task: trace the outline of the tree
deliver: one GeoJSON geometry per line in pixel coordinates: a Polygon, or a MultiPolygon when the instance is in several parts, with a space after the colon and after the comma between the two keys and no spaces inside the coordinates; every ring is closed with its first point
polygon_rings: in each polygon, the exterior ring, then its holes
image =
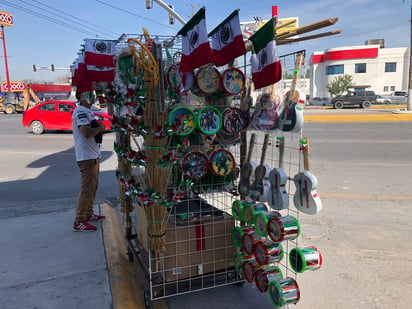
{"type": "Polygon", "coordinates": [[[332,98],[338,96],[339,96],[346,92],[348,88],[352,85],[353,77],[353,76],[346,74],[342,76],[335,77],[335,79],[326,85],[326,88],[330,94],[332,98]]]}

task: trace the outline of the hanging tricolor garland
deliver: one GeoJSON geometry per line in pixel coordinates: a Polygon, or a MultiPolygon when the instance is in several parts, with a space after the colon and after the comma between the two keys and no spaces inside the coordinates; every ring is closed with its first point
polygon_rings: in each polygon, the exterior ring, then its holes
{"type": "Polygon", "coordinates": [[[206,27],[205,14],[205,7],[202,7],[184,26],[178,33],[178,35],[182,35],[182,56],[179,70],[182,72],[190,72],[201,66],[213,62],[212,52],[208,38],[206,27]]]}
{"type": "Polygon", "coordinates": [[[222,66],[228,63],[235,58],[245,54],[246,50],[241,31],[239,17],[239,10],[235,10],[221,23],[212,31],[208,34],[212,39],[213,62],[217,66],[222,66]]]}
{"type": "Polygon", "coordinates": [[[252,78],[255,89],[258,89],[276,83],[281,79],[282,73],[281,63],[278,56],[275,38],[274,27],[274,18],[272,18],[248,39],[252,42],[252,51],[251,62],[252,78]]]}

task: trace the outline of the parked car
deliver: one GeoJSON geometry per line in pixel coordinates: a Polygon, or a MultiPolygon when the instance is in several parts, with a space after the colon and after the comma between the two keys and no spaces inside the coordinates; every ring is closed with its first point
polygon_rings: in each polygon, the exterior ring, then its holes
{"type": "Polygon", "coordinates": [[[324,106],[331,105],[331,100],[327,97],[315,97],[313,98],[308,100],[308,105],[313,105],[324,106]]]}
{"type": "MultiPolygon", "coordinates": [[[[78,103],[75,101],[46,101],[35,106],[23,112],[22,121],[23,126],[31,129],[34,134],[42,134],[46,130],[72,130],[72,123],[71,116],[78,103]]],[[[91,107],[96,120],[101,121],[106,127],[109,131],[111,127],[111,117],[107,112],[94,107],[91,107]]]]}
{"type": "Polygon", "coordinates": [[[381,96],[382,95],[377,95],[377,97],[376,102],[380,104],[391,104],[392,102],[392,100],[390,98],[381,96]]]}

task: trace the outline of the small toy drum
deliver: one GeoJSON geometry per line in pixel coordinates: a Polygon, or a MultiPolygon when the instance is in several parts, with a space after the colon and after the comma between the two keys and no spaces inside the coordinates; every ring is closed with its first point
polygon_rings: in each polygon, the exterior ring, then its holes
{"type": "Polygon", "coordinates": [[[254,259],[254,257],[249,255],[247,255],[241,252],[235,252],[233,259],[234,267],[237,272],[237,273],[242,274],[243,272],[243,264],[247,261],[254,259]]]}
{"type": "Polygon", "coordinates": [[[270,281],[268,289],[268,295],[272,303],[276,307],[281,307],[287,304],[296,304],[300,299],[300,290],[297,283],[293,278],[287,277],[287,278],[274,281],[270,281]]]}
{"type": "Polygon", "coordinates": [[[234,244],[237,248],[241,248],[243,245],[243,236],[254,231],[254,228],[251,226],[237,226],[233,228],[232,233],[232,239],[234,244]]]}
{"type": "Polygon", "coordinates": [[[175,107],[169,114],[168,123],[171,128],[175,132],[179,135],[187,135],[193,132],[195,128],[196,124],[196,118],[194,112],[190,109],[186,107],[175,107]]]}
{"type": "Polygon", "coordinates": [[[193,72],[181,72],[181,85],[180,89],[181,93],[187,93],[193,87],[194,83],[194,76],[193,72]]]}
{"type": "Polygon", "coordinates": [[[266,237],[268,234],[268,224],[269,220],[275,217],[281,217],[280,213],[276,211],[270,211],[268,212],[259,212],[255,214],[254,219],[254,228],[255,230],[258,235],[266,237]]]}
{"type": "Polygon", "coordinates": [[[196,111],[196,117],[197,125],[200,131],[205,134],[207,135],[211,135],[215,134],[220,131],[220,130],[222,126],[222,117],[220,112],[217,108],[210,106],[206,106],[196,111]]]}
{"type": "Polygon", "coordinates": [[[209,159],[210,168],[213,174],[217,176],[224,177],[230,175],[233,171],[236,165],[235,160],[232,154],[227,150],[223,149],[219,149],[214,151],[210,154],[209,159]]]}
{"type": "Polygon", "coordinates": [[[291,266],[294,271],[298,273],[302,273],[307,270],[311,270],[313,271],[318,269],[322,266],[323,260],[322,254],[320,252],[317,248],[313,246],[308,246],[310,247],[305,247],[301,249],[297,248],[292,249],[289,254],[289,261],[291,266]]]}
{"type": "Polygon", "coordinates": [[[278,266],[272,265],[266,265],[268,266],[263,266],[260,268],[256,270],[254,279],[256,287],[257,287],[260,292],[264,293],[268,291],[268,287],[270,282],[275,281],[282,279],[283,279],[283,274],[281,270],[278,266]]]}
{"type": "Polygon", "coordinates": [[[267,206],[263,203],[254,203],[252,204],[248,204],[244,206],[244,214],[243,218],[246,223],[252,225],[254,222],[254,217],[256,213],[261,212],[266,212],[268,211],[267,206]]]}
{"type": "Polygon", "coordinates": [[[254,258],[249,260],[248,260],[243,263],[243,274],[247,282],[252,283],[254,280],[255,274],[258,268],[259,269],[261,267],[256,261],[254,258]]]}
{"type": "Polygon", "coordinates": [[[244,207],[247,205],[254,204],[254,202],[253,201],[239,200],[235,200],[232,204],[232,215],[235,220],[239,221],[243,221],[244,219],[244,207]]]}
{"type": "Polygon", "coordinates": [[[222,116],[222,129],[227,133],[232,135],[237,134],[246,129],[247,127],[247,118],[245,114],[241,109],[233,107],[228,107],[223,111],[222,116]]]}
{"type": "Polygon", "coordinates": [[[199,179],[203,177],[207,174],[208,170],[208,159],[206,155],[205,155],[201,152],[197,151],[193,151],[186,154],[182,161],[181,165],[183,173],[188,177],[192,179],[199,179]]]}
{"type": "Polygon", "coordinates": [[[255,250],[254,252],[256,259],[256,260],[260,265],[264,265],[272,263],[276,263],[280,262],[283,258],[284,254],[283,246],[279,243],[274,242],[270,241],[265,241],[267,242],[257,242],[255,246],[254,245],[255,250]]]}
{"type": "Polygon", "coordinates": [[[180,89],[181,83],[181,78],[179,70],[179,67],[176,65],[172,65],[167,69],[166,74],[166,82],[168,85],[170,87],[176,91],[176,92],[180,89]]]}
{"type": "Polygon", "coordinates": [[[241,93],[245,86],[245,76],[243,72],[239,69],[237,68],[228,68],[222,73],[221,78],[221,85],[223,89],[224,92],[229,95],[237,95],[241,93]]]}
{"type": "Polygon", "coordinates": [[[270,218],[267,227],[268,234],[271,239],[276,242],[286,241],[295,239],[299,236],[300,232],[300,225],[298,221],[295,217],[289,215],[282,217],[274,217],[270,218]]]}
{"type": "Polygon", "coordinates": [[[215,67],[211,66],[207,66],[199,69],[195,74],[195,82],[191,90],[195,95],[200,96],[204,96],[211,95],[217,92],[219,88],[220,84],[220,73],[215,67]]]}
{"type": "Polygon", "coordinates": [[[242,245],[242,251],[249,255],[253,255],[255,252],[255,248],[258,243],[262,243],[266,241],[266,239],[265,238],[258,235],[254,232],[249,232],[251,233],[244,234],[242,238],[243,247],[242,245]]]}

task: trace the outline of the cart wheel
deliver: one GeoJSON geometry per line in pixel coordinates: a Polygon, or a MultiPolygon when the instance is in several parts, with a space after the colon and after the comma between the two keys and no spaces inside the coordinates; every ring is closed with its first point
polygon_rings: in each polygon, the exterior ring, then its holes
{"type": "Polygon", "coordinates": [[[127,252],[128,260],[131,262],[135,261],[134,260],[134,256],[131,248],[128,246],[127,248],[127,252]]]}
{"type": "Polygon", "coordinates": [[[147,289],[144,293],[144,300],[145,308],[148,309],[153,309],[152,304],[150,296],[150,293],[147,289]]]}

